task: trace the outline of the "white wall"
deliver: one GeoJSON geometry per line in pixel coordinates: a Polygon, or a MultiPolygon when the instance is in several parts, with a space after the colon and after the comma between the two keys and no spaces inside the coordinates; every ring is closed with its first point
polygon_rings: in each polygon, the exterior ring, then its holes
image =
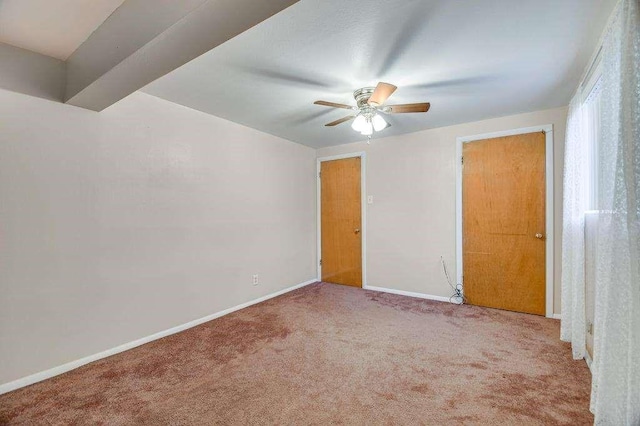
{"type": "Polygon", "coordinates": [[[374,138],[369,146],[364,142],[325,148],[317,151],[317,156],[321,157],[360,151],[367,151],[367,192],[374,197],[374,204],[367,206],[367,285],[447,297],[453,294],[441,271],[440,256],[444,256],[452,276],[455,277],[455,193],[456,137],[550,124],[554,126],[555,191],[554,196],[555,246],[554,313],[560,313],[560,296],[562,173],[564,142],[567,107],[517,115],[429,130],[387,138],[374,138]]]}
{"type": "Polygon", "coordinates": [[[138,92],[100,113],[0,90],[0,384],[87,356],[315,278],[315,150],[138,92]],[[250,276],[260,273],[260,284],[253,288],[250,276]]]}

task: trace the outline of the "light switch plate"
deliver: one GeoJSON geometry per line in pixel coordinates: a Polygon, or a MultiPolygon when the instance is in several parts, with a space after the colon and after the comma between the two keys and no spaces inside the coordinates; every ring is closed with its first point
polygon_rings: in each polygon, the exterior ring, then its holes
{"type": "Polygon", "coordinates": [[[373,197],[374,196],[371,195],[367,196],[367,204],[373,204],[373,197]]]}

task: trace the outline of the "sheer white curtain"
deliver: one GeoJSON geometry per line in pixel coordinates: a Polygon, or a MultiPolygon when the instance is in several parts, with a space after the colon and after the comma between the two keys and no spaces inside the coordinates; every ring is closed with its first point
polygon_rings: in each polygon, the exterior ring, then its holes
{"type": "Polygon", "coordinates": [[[601,119],[602,126],[598,158],[599,188],[599,202],[598,246],[596,254],[596,299],[594,339],[593,381],[591,408],[595,415],[597,425],[640,425],[640,0],[620,0],[603,45],[603,61],[601,119]]]}
{"type": "Polygon", "coordinates": [[[589,147],[584,132],[582,97],[579,91],[570,102],[565,140],[563,195],[562,269],[562,306],[561,339],[572,344],[573,359],[582,359],[585,355],[586,334],[585,319],[585,253],[584,232],[585,212],[587,208],[588,158],[589,147]]]}

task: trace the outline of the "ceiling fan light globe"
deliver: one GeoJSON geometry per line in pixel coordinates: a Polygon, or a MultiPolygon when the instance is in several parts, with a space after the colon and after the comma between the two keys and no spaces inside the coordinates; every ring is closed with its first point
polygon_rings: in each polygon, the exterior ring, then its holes
{"type": "Polygon", "coordinates": [[[358,115],[353,122],[351,126],[354,130],[358,132],[362,132],[363,128],[367,124],[366,119],[363,115],[358,115]]]}
{"type": "Polygon", "coordinates": [[[361,134],[365,136],[369,136],[373,134],[373,126],[371,122],[369,121],[367,122],[364,123],[366,124],[362,127],[361,132],[361,134]]]}
{"type": "Polygon", "coordinates": [[[388,127],[388,123],[379,115],[375,115],[372,119],[373,129],[377,132],[381,131],[388,127]]]}

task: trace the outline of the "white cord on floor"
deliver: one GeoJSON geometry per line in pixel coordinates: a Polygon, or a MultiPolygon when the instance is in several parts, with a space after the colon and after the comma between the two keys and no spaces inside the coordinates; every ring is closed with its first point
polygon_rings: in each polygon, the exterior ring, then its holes
{"type": "Polygon", "coordinates": [[[461,305],[466,303],[466,299],[463,294],[463,287],[461,283],[457,283],[455,287],[452,283],[444,260],[441,255],[441,262],[444,274],[449,285],[455,293],[449,298],[450,303],[461,305]]]}

